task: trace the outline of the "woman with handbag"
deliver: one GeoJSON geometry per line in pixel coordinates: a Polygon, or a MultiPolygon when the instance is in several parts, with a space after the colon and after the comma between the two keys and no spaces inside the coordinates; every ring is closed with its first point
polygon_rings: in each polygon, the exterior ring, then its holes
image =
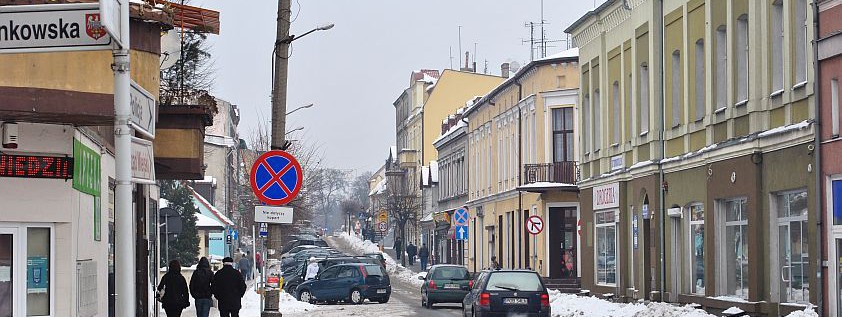
{"type": "Polygon", "coordinates": [[[212,305],[212,291],[211,286],[214,273],[211,270],[208,259],[206,257],[202,257],[199,261],[196,269],[191,276],[190,285],[190,293],[195,300],[195,304],[197,313],[197,317],[209,317],[210,309],[212,305]]]}
{"type": "Polygon", "coordinates": [[[161,302],[167,317],[180,317],[183,309],[190,306],[189,300],[188,287],[185,279],[180,272],[181,268],[180,263],[176,260],[169,261],[169,267],[167,272],[162,278],[157,288],[158,292],[158,300],[161,302]]]}

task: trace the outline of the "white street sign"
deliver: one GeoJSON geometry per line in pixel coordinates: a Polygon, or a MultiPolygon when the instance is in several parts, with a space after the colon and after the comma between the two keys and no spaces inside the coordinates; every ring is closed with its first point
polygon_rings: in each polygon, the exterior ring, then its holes
{"type": "Polygon", "coordinates": [[[131,159],[132,175],[132,181],[136,183],[147,184],[154,184],[155,182],[153,143],[143,139],[132,137],[131,159]]]}
{"type": "Polygon", "coordinates": [[[386,232],[388,228],[387,229],[387,224],[382,222],[378,224],[379,228],[380,231],[385,233],[386,232]]]}
{"type": "Polygon", "coordinates": [[[0,6],[0,53],[45,52],[91,50],[112,50],[112,39],[107,33],[101,22],[100,17],[99,5],[95,3],[85,3],[83,4],[58,4],[36,5],[0,6]]]}
{"type": "Polygon", "coordinates": [[[544,224],[543,219],[536,215],[534,215],[527,218],[526,227],[527,232],[531,234],[536,235],[543,231],[544,224]]]}
{"type": "Polygon", "coordinates": [[[99,2],[100,16],[101,24],[111,36],[117,45],[122,46],[123,45],[120,15],[123,5],[128,5],[128,0],[100,0],[99,2]]]}
{"type": "Polygon", "coordinates": [[[254,221],[257,222],[273,223],[278,224],[289,224],[293,222],[293,208],[289,207],[258,206],[255,206],[255,210],[254,221]]]}
{"type": "Polygon", "coordinates": [[[154,139],[155,130],[157,117],[156,112],[157,108],[155,99],[151,94],[134,81],[131,81],[130,100],[132,115],[131,122],[134,129],[147,137],[154,139]]]}

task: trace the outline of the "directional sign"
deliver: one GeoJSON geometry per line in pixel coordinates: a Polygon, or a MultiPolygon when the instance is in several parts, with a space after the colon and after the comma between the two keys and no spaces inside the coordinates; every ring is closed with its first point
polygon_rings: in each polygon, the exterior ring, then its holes
{"type": "Polygon", "coordinates": [[[259,222],[266,223],[270,223],[289,224],[293,222],[293,208],[289,207],[258,206],[255,206],[255,210],[254,221],[259,222]]]}
{"type": "Polygon", "coordinates": [[[268,227],[266,223],[260,223],[259,230],[259,236],[262,237],[268,237],[268,227]]]}
{"type": "Polygon", "coordinates": [[[124,35],[121,25],[120,16],[123,6],[128,6],[128,0],[99,0],[100,15],[100,20],[102,25],[115,41],[118,46],[123,46],[121,40],[124,35]]]}
{"type": "Polygon", "coordinates": [[[462,225],[458,225],[455,230],[455,234],[456,240],[468,240],[468,230],[467,226],[462,225]]]}
{"type": "Polygon", "coordinates": [[[459,208],[454,212],[453,217],[455,224],[461,226],[467,225],[469,217],[467,210],[463,208],[459,208]]]}
{"type": "Polygon", "coordinates": [[[275,206],[287,204],[295,198],[301,189],[303,182],[303,172],[301,166],[293,156],[285,151],[273,150],[262,154],[255,162],[252,168],[250,175],[251,186],[257,198],[262,202],[268,205],[275,206]]]}
{"type": "Polygon", "coordinates": [[[378,224],[379,230],[382,232],[386,232],[387,230],[387,224],[384,222],[382,222],[378,224]]]}
{"type": "Polygon", "coordinates": [[[112,39],[107,33],[100,19],[99,3],[81,3],[77,4],[14,5],[0,7],[0,53],[47,52],[89,50],[112,50],[112,39]]]}
{"type": "Polygon", "coordinates": [[[147,137],[154,139],[155,130],[155,126],[157,118],[156,111],[157,108],[154,96],[132,80],[131,82],[130,97],[130,103],[132,112],[131,123],[134,129],[147,137]]]}
{"type": "Polygon", "coordinates": [[[526,224],[526,230],[531,234],[536,235],[542,232],[544,225],[543,219],[537,215],[533,215],[528,218],[526,224]]]}

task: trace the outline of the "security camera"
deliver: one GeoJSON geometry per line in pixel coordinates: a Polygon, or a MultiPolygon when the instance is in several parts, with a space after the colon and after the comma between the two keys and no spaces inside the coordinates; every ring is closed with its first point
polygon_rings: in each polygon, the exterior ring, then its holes
{"type": "Polygon", "coordinates": [[[18,148],[18,137],[19,139],[18,132],[18,127],[17,123],[11,122],[6,122],[2,124],[2,147],[9,149],[14,149],[18,148]]]}

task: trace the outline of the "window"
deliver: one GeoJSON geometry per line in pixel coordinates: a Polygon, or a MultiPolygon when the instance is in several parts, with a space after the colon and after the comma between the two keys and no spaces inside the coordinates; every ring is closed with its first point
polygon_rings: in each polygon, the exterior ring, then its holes
{"type": "Polygon", "coordinates": [[[808,28],[807,23],[807,0],[795,0],[795,20],[792,28],[795,33],[794,35],[795,49],[794,59],[795,72],[794,76],[796,85],[800,85],[807,82],[807,51],[808,47],[807,32],[808,28]]]}
{"type": "Polygon", "coordinates": [[[326,270],[321,274],[320,274],[319,278],[323,280],[336,278],[339,272],[339,267],[331,267],[326,270]]]}
{"type": "Polygon", "coordinates": [[[736,44],[734,49],[736,58],[736,95],[737,105],[744,104],[748,98],[748,52],[748,16],[744,14],[737,18],[736,33],[736,44]]]}
{"type": "Polygon", "coordinates": [[[641,135],[648,132],[649,128],[649,111],[650,107],[649,94],[649,71],[646,63],[642,63],[639,68],[638,88],[639,94],[639,100],[640,130],[639,132],[641,135]]]}
{"type": "Polygon", "coordinates": [[[601,121],[601,111],[600,94],[599,90],[594,90],[593,113],[593,123],[594,131],[593,129],[594,139],[594,153],[600,150],[602,146],[601,133],[602,128],[601,121]]]}
{"type": "Polygon", "coordinates": [[[748,229],[747,225],[748,221],[747,199],[743,198],[728,200],[723,203],[725,220],[723,226],[725,234],[720,246],[720,260],[725,262],[725,270],[722,271],[721,276],[723,286],[719,291],[720,294],[734,296],[742,298],[748,298],[748,260],[748,229]]]}
{"type": "Polygon", "coordinates": [[[690,257],[690,270],[691,274],[690,279],[690,292],[694,294],[705,295],[705,248],[704,233],[705,229],[704,224],[704,209],[702,204],[694,204],[689,207],[689,214],[690,218],[689,225],[690,257]]]}
{"type": "Polygon", "coordinates": [[[672,74],[671,80],[672,90],[671,102],[672,116],[672,127],[674,128],[680,125],[681,121],[681,110],[683,107],[682,92],[682,88],[681,84],[682,80],[681,73],[681,58],[679,50],[675,50],[672,54],[671,74],[672,74]]]}
{"type": "Polygon", "coordinates": [[[553,162],[562,162],[573,161],[573,108],[569,107],[565,108],[558,108],[552,109],[553,123],[553,162]]]}
{"type": "Polygon", "coordinates": [[[585,153],[589,153],[591,141],[590,136],[591,136],[590,125],[590,97],[587,93],[584,97],[583,108],[583,131],[586,131],[586,133],[582,133],[583,145],[582,145],[585,153]]]}
{"type": "Polygon", "coordinates": [[[807,217],[808,213],[807,194],[806,189],[777,195],[778,223],[778,265],[781,271],[780,287],[781,301],[797,303],[807,303],[809,299],[809,272],[808,268],[810,260],[808,256],[808,228],[807,217]]]}
{"type": "Polygon", "coordinates": [[[778,94],[779,92],[783,92],[783,68],[784,64],[783,57],[783,4],[782,0],[778,0],[772,3],[771,34],[772,45],[771,54],[771,65],[772,71],[771,86],[772,94],[778,94]]]}
{"type": "Polygon", "coordinates": [[[839,88],[838,79],[835,78],[831,80],[831,119],[832,133],[832,137],[838,137],[840,133],[840,113],[839,92],[839,88]]]}
{"type": "Polygon", "coordinates": [[[716,56],[714,62],[716,78],[715,82],[716,112],[719,112],[723,110],[727,107],[727,87],[728,83],[727,76],[727,37],[726,28],[724,25],[720,25],[716,31],[716,40],[715,44],[716,48],[715,52],[716,56]]]}
{"type": "Polygon", "coordinates": [[[619,84],[616,80],[612,86],[613,112],[613,144],[620,144],[620,128],[621,122],[620,120],[621,116],[620,97],[620,93],[619,84]]]}
{"type": "Polygon", "coordinates": [[[705,115],[706,87],[705,59],[704,40],[702,39],[696,40],[695,51],[695,120],[699,121],[703,119],[705,115]]]}
{"type": "Polygon", "coordinates": [[[616,234],[615,211],[594,212],[595,219],[596,251],[596,277],[597,284],[606,284],[611,285],[616,284],[616,276],[617,272],[616,267],[616,234]]]}

